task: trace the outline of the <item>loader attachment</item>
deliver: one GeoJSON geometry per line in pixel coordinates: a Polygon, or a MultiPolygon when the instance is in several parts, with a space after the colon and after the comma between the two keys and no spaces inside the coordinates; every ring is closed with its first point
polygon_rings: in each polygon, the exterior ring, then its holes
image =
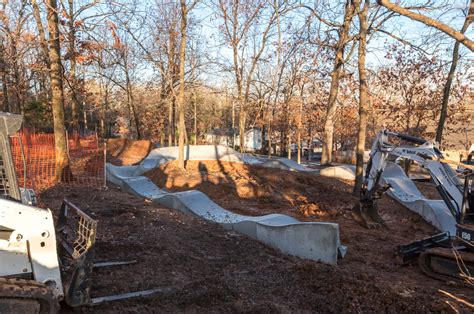
{"type": "Polygon", "coordinates": [[[57,230],[58,240],[60,244],[59,249],[59,256],[63,273],[63,281],[65,293],[65,302],[69,305],[73,307],[90,303],[91,276],[94,265],[94,256],[95,242],[97,231],[97,222],[67,200],[63,200],[57,224],[57,230]]]}
{"type": "Polygon", "coordinates": [[[139,291],[135,291],[122,294],[98,297],[91,297],[91,285],[92,287],[91,275],[94,268],[127,265],[136,263],[136,260],[130,261],[118,261],[94,263],[94,259],[95,243],[97,231],[97,221],[93,219],[73,204],[65,199],[62,204],[57,224],[57,237],[60,244],[59,249],[59,256],[63,275],[64,295],[64,300],[69,306],[74,307],[85,305],[95,305],[107,302],[120,300],[137,297],[143,297],[170,290],[159,288],[139,291]]]}

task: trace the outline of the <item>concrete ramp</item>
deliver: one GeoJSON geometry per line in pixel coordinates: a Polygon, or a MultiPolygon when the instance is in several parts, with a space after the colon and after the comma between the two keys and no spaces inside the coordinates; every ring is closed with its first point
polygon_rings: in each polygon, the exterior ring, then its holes
{"type": "Polygon", "coordinates": [[[150,190],[150,182],[140,179],[135,181],[125,180],[125,191],[144,197],[151,198],[152,201],[164,206],[179,210],[219,224],[226,229],[239,232],[280,250],[284,253],[333,265],[337,264],[338,256],[343,256],[347,249],[341,245],[339,237],[339,225],[334,223],[303,223],[294,218],[285,215],[275,214],[260,216],[243,216],[228,211],[216,204],[203,193],[195,190],[173,193],[167,193],[157,188],[150,190]],[[140,180],[144,188],[143,193],[136,185],[140,180]]]}
{"type": "MultiPolygon", "coordinates": [[[[182,211],[219,224],[227,229],[239,232],[280,250],[284,253],[333,265],[337,265],[337,259],[344,256],[347,249],[340,243],[338,223],[312,222],[301,222],[294,218],[286,215],[276,214],[261,216],[245,216],[236,214],[226,210],[214,202],[204,193],[195,190],[173,193],[159,188],[149,179],[141,175],[145,172],[177,158],[177,147],[154,149],[140,165],[119,167],[107,164],[107,180],[118,185],[126,192],[142,197],[150,199],[158,204],[182,211]]],[[[255,164],[295,171],[306,171],[306,169],[296,163],[288,162],[281,159],[276,159],[269,162],[264,159],[236,152],[229,147],[209,145],[205,146],[188,146],[186,152],[187,160],[219,160],[255,164]]]]}
{"type": "Polygon", "coordinates": [[[385,182],[393,187],[388,190],[388,194],[393,198],[411,210],[419,214],[428,222],[441,231],[448,231],[453,235],[456,233],[456,222],[443,200],[429,200],[422,194],[410,178],[407,177],[404,170],[398,165],[392,162],[387,162],[387,165],[381,179],[385,182]]]}
{"type": "Polygon", "coordinates": [[[294,161],[294,160],[279,158],[280,159],[275,159],[267,160],[259,164],[255,164],[263,167],[274,168],[291,171],[313,172],[316,170],[312,169],[303,166],[294,161]]]}
{"type": "Polygon", "coordinates": [[[355,165],[351,165],[343,164],[345,165],[334,166],[328,167],[320,170],[320,175],[322,176],[340,179],[349,180],[355,180],[356,167],[355,165]]]}
{"type": "MultiPolygon", "coordinates": [[[[215,160],[233,162],[237,162],[247,164],[293,171],[313,171],[315,170],[303,166],[292,160],[281,158],[276,158],[269,160],[265,157],[259,157],[248,154],[240,153],[229,147],[220,145],[189,145],[185,147],[185,160],[215,160]]],[[[178,158],[178,147],[154,148],[150,153],[142,162],[140,166],[144,167],[145,172],[167,162],[178,158]]]]}

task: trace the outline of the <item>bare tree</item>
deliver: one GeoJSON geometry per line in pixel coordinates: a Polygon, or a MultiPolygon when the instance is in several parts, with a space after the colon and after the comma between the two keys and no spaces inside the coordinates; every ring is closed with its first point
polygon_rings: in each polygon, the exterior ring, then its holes
{"type": "Polygon", "coordinates": [[[351,0],[347,0],[345,6],[345,10],[343,22],[338,31],[339,35],[338,43],[336,44],[335,49],[334,67],[331,73],[331,82],[326,112],[326,118],[324,126],[324,136],[321,160],[321,165],[330,164],[332,161],[332,156],[334,132],[334,117],[336,110],[336,103],[339,85],[339,82],[344,62],[344,51],[349,40],[349,33],[351,24],[354,14],[354,7],[351,0]]]}
{"type": "MultiPolygon", "coordinates": [[[[451,88],[455,74],[459,58],[459,50],[461,42],[460,41],[456,41],[453,48],[451,65],[446,81],[443,92],[443,98],[441,106],[441,111],[436,134],[436,141],[440,144],[442,143],[443,133],[447,116],[449,99],[451,91],[451,88]]],[[[461,34],[465,33],[474,19],[474,1],[471,1],[466,17],[460,32],[461,34]]]]}
{"type": "Polygon", "coordinates": [[[3,111],[7,112],[11,109],[9,109],[8,88],[7,69],[6,60],[5,62],[4,50],[3,39],[4,38],[0,39],[0,72],[2,85],[3,101],[3,111]]]}
{"type": "MultiPolygon", "coordinates": [[[[180,29],[181,37],[180,41],[179,58],[179,78],[180,84],[178,100],[178,131],[179,135],[178,148],[178,166],[180,169],[184,169],[184,142],[186,130],[185,123],[185,72],[186,52],[187,18],[188,13],[193,7],[187,8],[186,0],[180,0],[181,12],[181,25],[180,29]]],[[[192,5],[194,6],[196,2],[192,5]]]]}
{"type": "Polygon", "coordinates": [[[51,87],[52,101],[51,101],[53,113],[55,140],[55,149],[56,181],[66,181],[71,178],[70,173],[69,160],[67,152],[67,145],[65,133],[64,100],[60,47],[59,30],[58,9],[56,0],[49,0],[47,4],[47,15],[49,35],[49,51],[50,67],[51,87]]]}
{"type": "Polygon", "coordinates": [[[255,71],[269,40],[271,27],[273,27],[277,17],[276,12],[278,9],[281,16],[282,8],[272,8],[272,9],[266,21],[257,23],[260,18],[265,7],[262,2],[234,0],[230,1],[219,0],[219,8],[224,24],[223,32],[226,42],[231,46],[233,55],[233,72],[235,76],[237,95],[240,107],[239,114],[239,133],[240,151],[243,152],[245,139],[245,131],[250,90],[255,71]],[[263,28],[258,39],[254,41],[256,44],[247,64],[242,58],[244,51],[247,47],[247,38],[250,28],[257,24],[263,24],[263,28]]]}
{"type": "Polygon", "coordinates": [[[356,179],[353,194],[358,195],[362,186],[363,180],[364,151],[365,151],[366,134],[367,122],[368,121],[367,114],[369,104],[368,95],[368,87],[366,65],[366,48],[368,24],[367,17],[370,5],[370,0],[365,0],[363,5],[361,0],[354,0],[353,3],[359,19],[359,36],[358,59],[359,85],[359,124],[356,151],[356,179]]]}

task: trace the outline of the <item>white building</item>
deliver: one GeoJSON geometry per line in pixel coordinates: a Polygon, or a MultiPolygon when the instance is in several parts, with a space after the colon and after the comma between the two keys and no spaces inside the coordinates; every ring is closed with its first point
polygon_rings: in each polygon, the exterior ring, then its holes
{"type": "MultiPolygon", "coordinates": [[[[233,131],[232,129],[228,130],[215,129],[206,135],[206,141],[208,144],[232,146],[240,146],[240,138],[238,133],[233,131]]],[[[262,149],[262,131],[258,128],[253,128],[245,131],[244,150],[250,152],[254,152],[262,149]]]]}

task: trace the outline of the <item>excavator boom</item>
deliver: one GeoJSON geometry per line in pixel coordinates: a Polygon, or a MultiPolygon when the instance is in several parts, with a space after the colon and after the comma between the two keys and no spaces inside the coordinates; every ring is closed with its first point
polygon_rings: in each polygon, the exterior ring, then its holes
{"type": "Polygon", "coordinates": [[[382,227],[384,223],[378,212],[377,200],[392,186],[382,184],[383,173],[387,165],[387,159],[415,161],[423,168],[427,170],[447,208],[457,223],[456,228],[456,234],[443,233],[399,247],[398,252],[399,259],[405,264],[419,256],[419,263],[422,270],[428,275],[433,277],[442,278],[449,276],[460,278],[474,285],[474,237],[474,166],[446,160],[435,144],[426,140],[385,130],[381,130],[378,134],[372,148],[367,166],[359,202],[355,205],[354,210],[355,218],[368,228],[382,227]],[[392,144],[388,138],[393,137],[415,145],[402,145],[392,144]],[[456,174],[449,164],[462,167],[464,174],[456,174]],[[458,178],[464,176],[464,184],[458,178]]]}

